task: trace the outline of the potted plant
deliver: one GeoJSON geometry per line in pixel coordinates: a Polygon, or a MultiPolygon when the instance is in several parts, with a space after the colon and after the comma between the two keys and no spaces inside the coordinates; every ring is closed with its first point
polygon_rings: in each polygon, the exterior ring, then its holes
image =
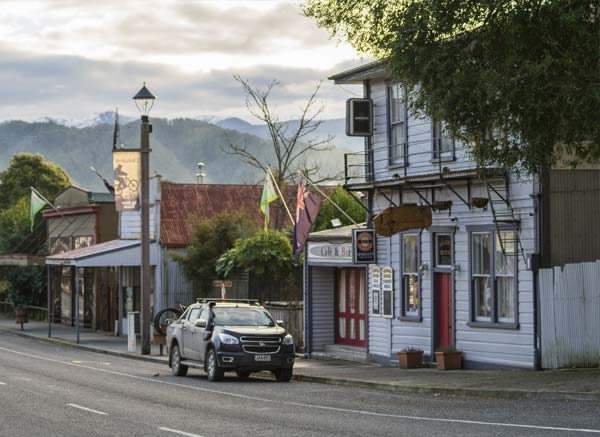
{"type": "Polygon", "coordinates": [[[432,205],[435,210],[442,211],[449,210],[452,206],[453,202],[449,200],[447,201],[438,201],[433,201],[432,205]]]}
{"type": "Polygon", "coordinates": [[[470,202],[471,206],[482,209],[486,207],[489,201],[490,200],[486,197],[471,197],[470,202]]]}
{"type": "Polygon", "coordinates": [[[437,367],[438,370],[456,370],[461,369],[462,365],[462,351],[457,350],[453,348],[440,348],[435,352],[437,367]]]}
{"type": "Polygon", "coordinates": [[[397,356],[399,361],[399,367],[405,369],[418,368],[422,368],[423,358],[423,351],[417,348],[408,347],[397,352],[397,356]]]}

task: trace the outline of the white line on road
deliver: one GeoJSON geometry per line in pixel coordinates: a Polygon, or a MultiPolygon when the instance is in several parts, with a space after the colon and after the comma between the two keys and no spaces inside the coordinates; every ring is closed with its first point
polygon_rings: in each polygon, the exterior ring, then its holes
{"type": "Polygon", "coordinates": [[[107,415],[108,413],[96,410],[82,406],[75,404],[69,403],[65,405],[82,410],[100,415],[107,415]]]}
{"type": "Polygon", "coordinates": [[[381,417],[422,421],[456,423],[505,427],[574,432],[591,433],[600,434],[600,429],[587,429],[531,425],[510,423],[478,421],[470,420],[456,419],[401,415],[335,407],[323,405],[301,403],[297,402],[276,400],[211,389],[166,381],[139,376],[113,370],[92,367],[54,359],[0,347],[0,350],[36,359],[110,374],[127,377],[148,382],[167,385],[209,393],[268,403],[313,409],[355,414],[360,414],[381,417]]]}
{"type": "Polygon", "coordinates": [[[162,427],[158,427],[159,430],[173,433],[190,437],[203,437],[201,435],[186,432],[169,428],[162,427]]]}
{"type": "Polygon", "coordinates": [[[0,381],[0,385],[8,385],[5,383],[0,381]]]}

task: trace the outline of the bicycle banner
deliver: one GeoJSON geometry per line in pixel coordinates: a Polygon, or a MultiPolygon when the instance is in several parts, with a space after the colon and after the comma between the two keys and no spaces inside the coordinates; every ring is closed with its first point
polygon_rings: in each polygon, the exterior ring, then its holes
{"type": "Polygon", "coordinates": [[[141,155],[139,151],[113,150],[113,157],[115,206],[117,211],[138,211],[141,205],[140,192],[141,179],[140,175],[141,171],[141,155]]]}

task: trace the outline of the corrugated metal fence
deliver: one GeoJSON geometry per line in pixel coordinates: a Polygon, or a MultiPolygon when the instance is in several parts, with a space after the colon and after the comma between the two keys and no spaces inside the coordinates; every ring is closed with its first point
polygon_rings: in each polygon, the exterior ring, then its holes
{"type": "Polygon", "coordinates": [[[574,264],[568,264],[563,267],[557,267],[550,269],[541,269],[539,273],[539,286],[541,309],[542,367],[547,368],[588,367],[600,367],[600,261],[574,264]]]}
{"type": "Polygon", "coordinates": [[[297,352],[303,352],[304,348],[304,329],[303,306],[275,306],[265,305],[266,308],[275,320],[282,320],[286,322],[286,329],[294,338],[297,352]]]}

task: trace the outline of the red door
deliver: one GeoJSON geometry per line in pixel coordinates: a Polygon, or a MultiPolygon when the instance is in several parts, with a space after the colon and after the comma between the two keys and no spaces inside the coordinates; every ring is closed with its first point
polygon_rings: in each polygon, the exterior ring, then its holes
{"type": "Polygon", "coordinates": [[[451,348],[453,345],[453,328],[451,282],[451,273],[436,273],[436,279],[438,294],[438,329],[439,347],[451,348]]]}
{"type": "Polygon", "coordinates": [[[347,269],[338,269],[336,300],[336,343],[341,344],[366,347],[366,293],[365,270],[349,268],[347,269]]]}

